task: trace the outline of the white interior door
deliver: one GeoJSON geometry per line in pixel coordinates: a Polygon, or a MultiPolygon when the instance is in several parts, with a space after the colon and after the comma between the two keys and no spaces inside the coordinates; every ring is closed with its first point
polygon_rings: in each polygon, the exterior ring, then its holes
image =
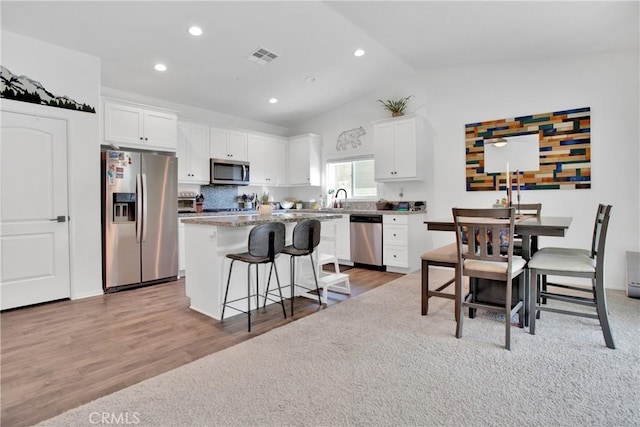
{"type": "Polygon", "coordinates": [[[67,189],[67,124],[65,120],[1,111],[0,166],[0,308],[5,309],[70,297],[68,216],[67,189]]]}

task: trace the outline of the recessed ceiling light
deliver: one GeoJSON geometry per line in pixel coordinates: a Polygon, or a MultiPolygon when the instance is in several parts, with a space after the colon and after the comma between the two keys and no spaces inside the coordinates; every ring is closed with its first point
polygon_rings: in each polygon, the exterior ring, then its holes
{"type": "Polygon", "coordinates": [[[358,49],[353,52],[354,56],[359,57],[363,56],[365,53],[366,52],[362,49],[358,49]]]}
{"type": "Polygon", "coordinates": [[[274,104],[278,102],[278,99],[276,98],[270,98],[268,102],[272,104],[274,104]]]}
{"type": "Polygon", "coordinates": [[[190,28],[189,26],[188,32],[193,36],[198,36],[202,35],[203,32],[201,28],[197,26],[191,26],[190,28]]]}
{"type": "Polygon", "coordinates": [[[161,71],[162,72],[167,70],[167,67],[163,64],[159,63],[154,66],[154,67],[157,71],[161,71]]]}

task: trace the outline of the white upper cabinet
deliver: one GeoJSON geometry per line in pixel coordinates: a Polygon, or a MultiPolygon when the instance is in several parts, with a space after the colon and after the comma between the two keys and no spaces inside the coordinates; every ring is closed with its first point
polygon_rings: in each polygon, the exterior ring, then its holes
{"type": "Polygon", "coordinates": [[[211,158],[241,161],[247,161],[248,157],[248,133],[238,130],[223,129],[217,128],[211,128],[211,139],[210,152],[211,158]]]}
{"type": "Polygon", "coordinates": [[[407,181],[423,179],[420,167],[426,163],[425,152],[426,140],[424,120],[416,116],[402,116],[404,117],[382,120],[373,122],[373,130],[375,169],[375,181],[407,181]]]}
{"type": "Polygon", "coordinates": [[[305,185],[312,186],[321,186],[321,174],[322,142],[320,136],[312,134],[305,134],[289,138],[289,153],[288,160],[289,182],[290,186],[301,186],[305,185]]]}
{"type": "Polygon", "coordinates": [[[183,183],[208,184],[210,179],[209,174],[210,162],[209,164],[210,153],[209,126],[194,123],[184,122],[178,122],[178,143],[177,147],[178,167],[178,182],[183,183]]]}
{"type": "Polygon", "coordinates": [[[250,181],[251,185],[259,185],[282,186],[287,184],[287,140],[273,136],[252,134],[248,134],[248,159],[250,163],[250,181]]]}
{"type": "Polygon", "coordinates": [[[104,100],[104,118],[103,122],[104,134],[104,141],[135,148],[158,149],[175,152],[177,144],[177,116],[174,112],[158,110],[145,106],[117,101],[104,100]]]}

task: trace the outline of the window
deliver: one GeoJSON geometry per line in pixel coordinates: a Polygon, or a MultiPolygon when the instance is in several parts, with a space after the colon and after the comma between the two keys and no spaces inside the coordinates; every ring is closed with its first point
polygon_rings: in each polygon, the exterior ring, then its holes
{"type": "Polygon", "coordinates": [[[349,198],[360,198],[375,199],[377,196],[377,186],[374,177],[374,160],[371,158],[359,158],[350,160],[341,159],[334,161],[328,161],[326,167],[326,187],[328,191],[332,190],[336,191],[339,187],[346,189],[349,198]]]}

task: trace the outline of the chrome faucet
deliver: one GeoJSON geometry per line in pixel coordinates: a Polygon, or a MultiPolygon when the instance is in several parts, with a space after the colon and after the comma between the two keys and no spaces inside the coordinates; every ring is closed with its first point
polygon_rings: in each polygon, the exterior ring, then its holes
{"type": "Polygon", "coordinates": [[[337,205],[336,207],[339,208],[346,208],[347,198],[347,193],[346,189],[342,188],[339,188],[335,193],[335,197],[337,205]],[[338,193],[341,191],[343,191],[345,195],[344,198],[344,204],[341,203],[337,201],[338,199],[338,193]]]}

